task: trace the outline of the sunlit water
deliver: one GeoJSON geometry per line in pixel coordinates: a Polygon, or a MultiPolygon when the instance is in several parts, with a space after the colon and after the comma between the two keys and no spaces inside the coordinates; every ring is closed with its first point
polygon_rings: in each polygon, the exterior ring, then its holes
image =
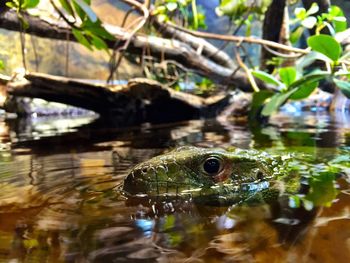
{"type": "Polygon", "coordinates": [[[118,187],[131,168],[136,164],[177,146],[184,145],[254,148],[278,152],[290,151],[328,159],[335,158],[340,151],[350,151],[350,122],[343,113],[333,117],[326,114],[306,113],[292,118],[281,115],[275,117],[270,125],[261,128],[248,126],[245,121],[193,121],[170,125],[144,125],[140,128],[109,128],[98,122],[78,128],[68,121],[64,127],[45,121],[45,128],[33,126],[30,122],[20,123],[13,121],[0,123],[1,150],[0,155],[0,262],[350,262],[350,189],[346,175],[336,181],[340,192],[330,205],[318,207],[309,211],[305,209],[290,209],[287,201],[272,205],[218,207],[212,206],[201,206],[179,200],[163,202],[152,201],[140,203],[136,200],[128,200],[119,194],[118,187]]]}

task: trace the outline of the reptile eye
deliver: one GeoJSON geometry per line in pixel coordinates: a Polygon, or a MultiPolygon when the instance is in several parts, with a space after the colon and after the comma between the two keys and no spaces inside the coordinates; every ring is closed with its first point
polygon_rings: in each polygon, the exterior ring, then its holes
{"type": "Polygon", "coordinates": [[[208,157],[203,163],[203,171],[209,175],[214,175],[218,173],[222,170],[222,160],[216,157],[208,157]]]}

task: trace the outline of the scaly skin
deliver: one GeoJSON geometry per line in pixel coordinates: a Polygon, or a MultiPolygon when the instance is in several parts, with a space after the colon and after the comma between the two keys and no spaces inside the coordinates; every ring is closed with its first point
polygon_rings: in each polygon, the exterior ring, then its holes
{"type": "MultiPolygon", "coordinates": [[[[168,153],[153,158],[136,166],[125,179],[123,187],[124,192],[128,195],[153,197],[186,196],[201,202],[206,202],[235,203],[248,200],[262,199],[274,199],[281,191],[281,187],[274,183],[274,179],[286,176],[287,172],[285,168],[289,158],[272,156],[266,153],[253,150],[234,149],[233,151],[227,151],[220,149],[210,149],[185,146],[176,149],[168,153]],[[210,164],[207,162],[215,162],[210,164]]],[[[298,189],[287,189],[296,191],[298,189]]],[[[294,184],[291,188],[295,188],[294,184]]]]}

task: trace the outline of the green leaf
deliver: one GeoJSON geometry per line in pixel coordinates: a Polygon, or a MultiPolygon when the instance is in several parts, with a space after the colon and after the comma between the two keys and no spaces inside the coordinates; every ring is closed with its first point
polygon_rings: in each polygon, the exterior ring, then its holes
{"type": "Polygon", "coordinates": [[[345,31],[347,28],[347,22],[343,12],[342,9],[337,6],[333,5],[330,7],[329,14],[335,30],[337,33],[340,32],[345,31]]]}
{"type": "Polygon", "coordinates": [[[310,29],[314,27],[316,25],[317,21],[316,17],[312,16],[308,17],[301,21],[302,26],[304,26],[306,28],[310,29]]]}
{"type": "Polygon", "coordinates": [[[168,3],[166,5],[166,9],[167,7],[168,11],[172,12],[172,11],[176,10],[177,6],[177,3],[173,2],[168,3]]]}
{"type": "Polygon", "coordinates": [[[21,8],[26,9],[30,8],[34,8],[39,4],[40,0],[27,0],[23,1],[21,8]]]}
{"type": "Polygon", "coordinates": [[[336,188],[335,183],[335,175],[332,173],[328,172],[324,172],[317,175],[315,175],[309,179],[309,184],[310,188],[309,193],[305,196],[305,200],[311,201],[312,202],[314,206],[329,206],[331,205],[333,200],[335,199],[339,192],[336,188]]]}
{"type": "Polygon", "coordinates": [[[303,85],[299,86],[296,90],[289,98],[293,100],[299,100],[304,99],[310,96],[311,93],[317,88],[318,84],[318,82],[313,82],[303,85]]]}
{"type": "Polygon", "coordinates": [[[279,73],[281,80],[287,87],[292,83],[295,81],[297,73],[295,68],[293,67],[287,67],[283,68],[280,68],[279,73]]]}
{"type": "Polygon", "coordinates": [[[305,8],[295,8],[295,9],[294,13],[297,19],[301,20],[305,19],[307,15],[306,12],[305,8]]]}
{"type": "Polygon", "coordinates": [[[6,2],[6,5],[7,7],[16,9],[19,7],[13,2],[6,2]]]}
{"type": "Polygon", "coordinates": [[[296,65],[297,71],[302,72],[303,72],[304,68],[310,65],[316,61],[317,60],[319,60],[330,63],[333,61],[326,56],[321,53],[313,51],[312,51],[297,61],[296,65]]]}
{"type": "Polygon", "coordinates": [[[91,35],[91,43],[96,49],[101,50],[108,50],[108,47],[104,40],[98,37],[99,36],[91,35]]]}
{"type": "Polygon", "coordinates": [[[310,47],[314,50],[319,52],[325,55],[334,61],[334,62],[338,60],[342,52],[341,45],[332,37],[328,35],[321,34],[319,35],[315,35],[308,38],[307,42],[310,47]]]}
{"type": "Polygon", "coordinates": [[[61,5],[67,13],[74,17],[75,17],[73,8],[70,3],[71,2],[69,2],[66,0],[59,0],[59,1],[61,5]]]}
{"type": "Polygon", "coordinates": [[[96,22],[98,19],[95,13],[90,7],[89,5],[82,0],[74,0],[79,6],[86,14],[92,22],[96,22]]]}
{"type": "Polygon", "coordinates": [[[3,61],[1,59],[0,62],[0,70],[6,69],[5,68],[5,66],[3,61]]]}
{"type": "Polygon", "coordinates": [[[334,78],[333,80],[336,85],[342,92],[347,98],[350,98],[350,83],[346,81],[339,80],[334,78]]]}
{"type": "Polygon", "coordinates": [[[284,84],[278,80],[272,75],[263,71],[259,70],[255,70],[251,72],[253,76],[269,84],[270,84],[278,86],[284,86],[284,84]]]}
{"type": "Polygon", "coordinates": [[[74,29],[73,27],[72,32],[74,36],[77,40],[80,43],[90,50],[92,51],[93,49],[90,43],[84,35],[80,30],[76,29],[74,29]]]}
{"type": "Polygon", "coordinates": [[[235,1],[229,0],[223,0],[219,6],[217,7],[216,8],[216,12],[218,16],[226,15],[227,16],[235,18],[241,15],[246,11],[246,7],[244,5],[244,1],[240,0],[235,1]]]}
{"type": "Polygon", "coordinates": [[[27,20],[23,17],[21,13],[18,14],[18,19],[19,19],[22,25],[23,29],[25,29],[25,30],[29,28],[29,24],[27,20]]]}
{"type": "Polygon", "coordinates": [[[342,16],[343,17],[335,17],[332,22],[336,33],[345,31],[347,28],[347,23],[346,18],[342,16]]]}
{"type": "Polygon", "coordinates": [[[309,16],[315,14],[319,11],[319,7],[317,3],[313,3],[310,8],[311,9],[307,10],[306,15],[309,16]]]}
{"type": "Polygon", "coordinates": [[[292,94],[297,90],[295,89],[293,89],[285,93],[278,93],[271,97],[271,99],[267,102],[262,111],[262,115],[265,116],[269,116],[273,113],[278,110],[281,105],[286,102],[286,101],[290,96],[292,94]]]}
{"type": "Polygon", "coordinates": [[[304,76],[292,83],[289,87],[290,89],[298,87],[302,85],[306,85],[310,83],[315,82],[320,80],[325,79],[331,75],[332,74],[326,71],[320,71],[318,70],[304,76]]]}
{"type": "Polygon", "coordinates": [[[81,7],[77,4],[75,0],[73,0],[72,3],[74,7],[75,11],[78,15],[82,22],[84,22],[86,19],[87,14],[85,13],[81,7]]]}
{"type": "Polygon", "coordinates": [[[254,93],[253,96],[251,107],[249,114],[249,118],[252,120],[253,120],[257,119],[255,118],[259,113],[260,110],[266,99],[270,98],[274,93],[271,91],[266,90],[262,90],[254,93]]]}
{"type": "Polygon", "coordinates": [[[300,26],[298,27],[294,30],[291,32],[290,36],[290,40],[292,44],[296,43],[298,40],[299,42],[299,40],[302,35],[304,31],[304,28],[300,26]]]}
{"type": "Polygon", "coordinates": [[[100,20],[96,21],[98,22],[93,23],[89,20],[87,20],[81,25],[82,30],[91,32],[93,34],[100,37],[101,38],[111,40],[115,40],[115,37],[106,30],[101,24],[100,20]]]}

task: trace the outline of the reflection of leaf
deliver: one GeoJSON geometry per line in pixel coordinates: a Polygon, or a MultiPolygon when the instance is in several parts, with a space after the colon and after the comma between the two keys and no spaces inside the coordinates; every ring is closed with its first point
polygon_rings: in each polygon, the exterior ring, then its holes
{"type": "MultiPolygon", "coordinates": [[[[315,142],[314,135],[310,133],[302,132],[297,132],[291,131],[286,133],[286,138],[288,138],[293,145],[302,145],[304,151],[306,146],[315,146],[315,142]]],[[[288,144],[290,144],[289,142],[288,144]]]]}
{"type": "Polygon", "coordinates": [[[333,173],[327,172],[323,172],[315,176],[311,177],[309,180],[310,192],[305,196],[305,200],[311,201],[312,202],[314,206],[329,206],[333,203],[332,202],[336,197],[339,191],[336,189],[335,184],[335,176],[333,173]]]}
{"type": "Polygon", "coordinates": [[[169,215],[165,217],[165,219],[164,223],[162,227],[163,228],[162,230],[164,231],[172,229],[175,227],[175,216],[173,215],[169,215]]]}
{"type": "Polygon", "coordinates": [[[23,243],[25,248],[27,249],[31,249],[35,248],[39,246],[39,242],[35,239],[26,239],[28,240],[24,240],[23,243]]]}

